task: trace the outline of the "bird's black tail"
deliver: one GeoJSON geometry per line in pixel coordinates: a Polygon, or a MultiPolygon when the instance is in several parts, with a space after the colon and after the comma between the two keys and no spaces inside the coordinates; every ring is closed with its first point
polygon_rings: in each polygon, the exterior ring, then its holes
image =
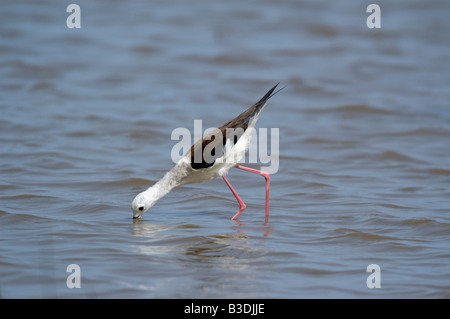
{"type": "Polygon", "coordinates": [[[281,83],[278,83],[273,87],[252,107],[253,109],[253,114],[258,114],[270,98],[286,87],[283,87],[275,91],[275,90],[278,86],[281,83]]]}

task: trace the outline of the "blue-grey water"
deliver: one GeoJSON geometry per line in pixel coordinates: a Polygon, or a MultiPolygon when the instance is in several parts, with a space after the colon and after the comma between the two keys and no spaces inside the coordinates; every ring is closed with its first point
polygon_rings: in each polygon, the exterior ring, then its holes
{"type": "Polygon", "coordinates": [[[377,1],[381,9],[381,28],[371,30],[366,25],[368,1],[143,1],[72,1],[81,7],[81,28],[67,28],[68,2],[52,0],[3,1],[0,11],[0,296],[4,298],[450,298],[450,3],[444,0],[377,1]],[[264,225],[264,178],[239,170],[231,170],[228,178],[248,207],[237,223],[229,219],[238,211],[238,204],[222,180],[179,187],[158,202],[139,222],[133,222],[130,204],[135,195],[153,184],[172,166],[171,151],[176,142],[170,135],[177,126],[193,129],[194,119],[203,119],[205,128],[222,125],[261,98],[277,81],[287,87],[272,98],[260,117],[258,128],[279,128],[279,171],[271,176],[270,221],[264,225]],[[381,288],[368,288],[369,264],[377,264],[381,270],[372,278],[381,288]],[[79,265],[80,274],[67,269],[70,264],[79,265]],[[66,282],[79,283],[81,288],[69,288],[66,282]]]}

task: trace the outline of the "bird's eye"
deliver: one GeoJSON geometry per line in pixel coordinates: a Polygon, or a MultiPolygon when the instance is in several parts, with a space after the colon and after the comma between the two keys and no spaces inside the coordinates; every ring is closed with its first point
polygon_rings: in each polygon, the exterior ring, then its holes
{"type": "Polygon", "coordinates": [[[143,205],[142,207],[141,205],[138,209],[139,211],[143,211],[144,209],[143,205]]]}

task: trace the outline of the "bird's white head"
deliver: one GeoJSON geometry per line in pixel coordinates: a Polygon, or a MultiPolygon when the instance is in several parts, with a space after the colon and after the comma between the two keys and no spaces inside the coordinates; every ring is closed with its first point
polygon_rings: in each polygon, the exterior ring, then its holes
{"type": "Polygon", "coordinates": [[[149,188],[145,191],[137,195],[132,202],[131,206],[133,213],[133,218],[139,218],[154,205],[160,199],[170,192],[173,188],[178,186],[182,184],[187,174],[187,164],[181,159],[178,164],[170,171],[165,174],[162,179],[149,188]]]}
{"type": "Polygon", "coordinates": [[[159,198],[158,194],[158,190],[154,188],[150,188],[147,190],[137,195],[132,202],[131,207],[133,214],[133,218],[136,219],[140,218],[143,214],[149,210],[157,201],[159,198]]]}

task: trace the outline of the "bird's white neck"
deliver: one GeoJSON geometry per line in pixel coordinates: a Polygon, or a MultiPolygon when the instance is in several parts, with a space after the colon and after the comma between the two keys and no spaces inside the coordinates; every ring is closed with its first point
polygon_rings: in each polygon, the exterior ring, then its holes
{"type": "Polygon", "coordinates": [[[147,194],[152,197],[155,202],[163,197],[173,189],[183,184],[182,182],[184,178],[187,174],[186,169],[180,162],[169,171],[156,183],[145,191],[144,190],[144,194],[147,194]]]}

